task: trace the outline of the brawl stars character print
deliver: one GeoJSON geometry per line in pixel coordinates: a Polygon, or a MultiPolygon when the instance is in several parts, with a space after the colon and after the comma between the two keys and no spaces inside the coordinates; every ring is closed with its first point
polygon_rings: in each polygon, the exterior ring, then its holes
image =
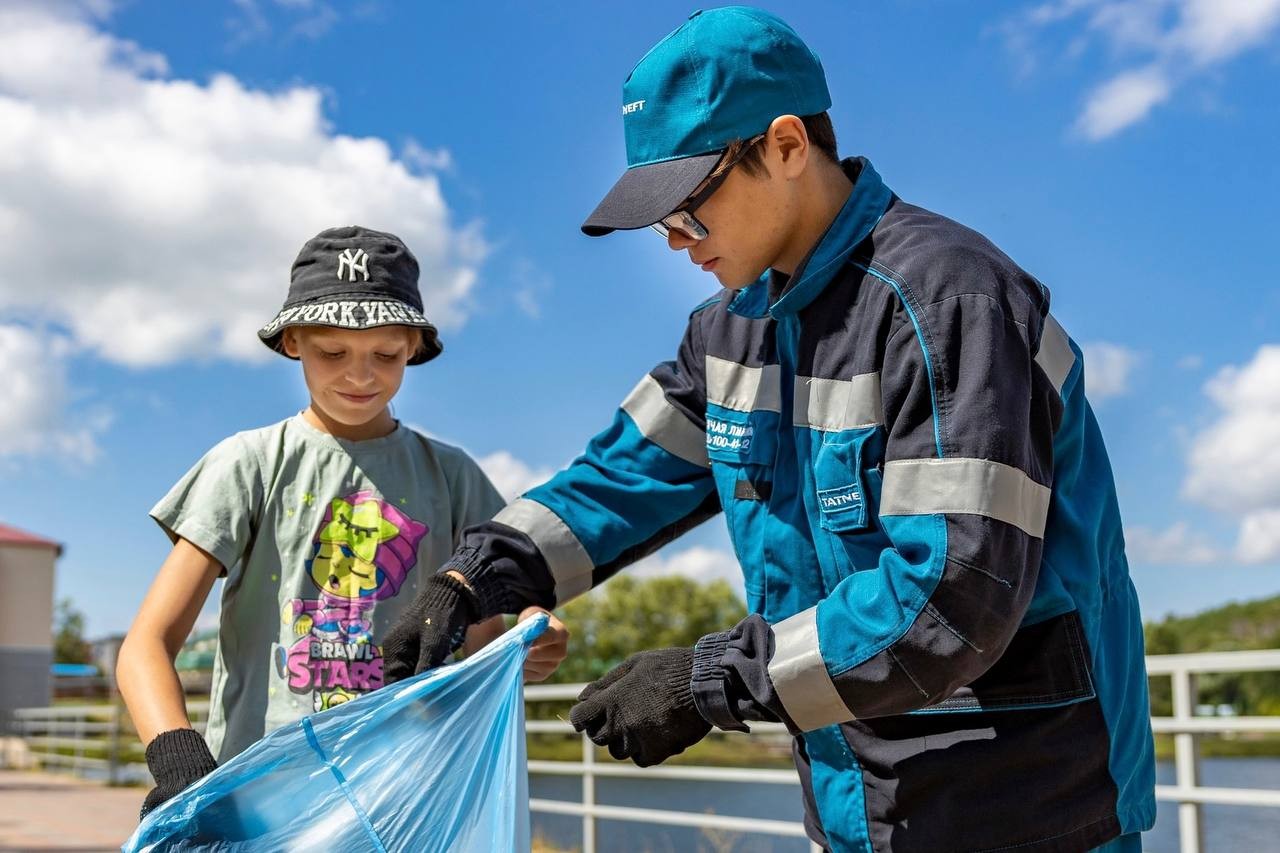
{"type": "Polygon", "coordinates": [[[312,695],[313,710],[319,711],[341,704],[384,685],[382,651],[373,641],[371,619],[376,602],[395,596],[416,564],[418,545],[429,529],[368,490],[331,500],[311,545],[311,554],[306,563],[307,573],[320,595],[315,599],[295,599],[285,604],[282,616],[296,638],[276,661],[293,692],[312,695]]]}

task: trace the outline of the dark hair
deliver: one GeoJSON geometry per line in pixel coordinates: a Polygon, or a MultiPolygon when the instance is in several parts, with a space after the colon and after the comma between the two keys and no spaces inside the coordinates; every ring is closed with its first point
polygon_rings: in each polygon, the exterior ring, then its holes
{"type": "MultiPolygon", "coordinates": [[[[835,132],[828,112],[801,117],[810,144],[834,164],[839,162],[835,132]]],[[[764,159],[762,149],[754,144],[743,153],[743,148],[750,140],[736,140],[727,147],[721,163],[731,163],[741,154],[738,166],[750,175],[758,176],[765,171],[764,159]]],[[[718,173],[722,167],[718,167],[714,174],[718,173]]]]}

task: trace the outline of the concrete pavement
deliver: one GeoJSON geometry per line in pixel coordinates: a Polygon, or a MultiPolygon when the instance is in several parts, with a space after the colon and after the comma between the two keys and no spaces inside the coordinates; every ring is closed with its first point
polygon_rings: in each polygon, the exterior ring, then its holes
{"type": "Polygon", "coordinates": [[[146,792],[142,787],[113,788],[79,780],[73,777],[33,771],[0,770],[0,853],[14,853],[30,851],[60,851],[64,853],[97,853],[101,851],[116,851],[137,825],[139,809],[146,792]]]}

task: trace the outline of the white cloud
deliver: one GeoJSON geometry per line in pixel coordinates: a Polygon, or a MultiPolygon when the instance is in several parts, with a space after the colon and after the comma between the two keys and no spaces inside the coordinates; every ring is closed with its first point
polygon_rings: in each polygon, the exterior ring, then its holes
{"type": "Polygon", "coordinates": [[[1280,507],[1246,514],[1241,522],[1236,551],[1237,558],[1243,563],[1259,563],[1280,560],[1280,507]]]}
{"type": "Polygon", "coordinates": [[[1263,345],[1246,365],[1225,367],[1206,383],[1205,392],[1219,409],[1215,420],[1191,438],[1187,473],[1182,489],[1184,497],[1239,519],[1240,524],[1235,556],[1242,562],[1259,562],[1280,558],[1280,440],[1280,344],[1263,345]]]}
{"type": "Polygon", "coordinates": [[[67,379],[66,363],[70,348],[68,342],[54,333],[13,324],[0,324],[0,376],[5,377],[5,398],[0,410],[0,457],[39,454],[47,454],[82,462],[92,462],[100,452],[95,438],[109,424],[110,416],[102,411],[77,411],[73,416],[70,412],[71,394],[67,379]]]}
{"type": "Polygon", "coordinates": [[[732,553],[724,550],[702,546],[693,546],[680,550],[669,547],[643,559],[627,570],[629,575],[637,577],[653,577],[669,575],[679,575],[703,583],[719,579],[726,580],[741,597],[744,593],[743,578],[738,561],[732,553]]]}
{"type": "Polygon", "coordinates": [[[1280,345],[1262,346],[1248,364],[1223,368],[1205,384],[1205,392],[1220,410],[1217,419],[1193,438],[1189,459],[1189,470],[1183,489],[1185,496],[1212,508],[1240,514],[1280,508],[1280,404],[1280,345]]]}
{"type": "Polygon", "coordinates": [[[532,320],[539,320],[542,315],[542,302],[552,289],[552,279],[532,261],[526,258],[516,258],[511,265],[510,276],[514,286],[514,301],[519,310],[532,320]]]}
{"type": "Polygon", "coordinates": [[[512,501],[529,489],[546,481],[556,472],[552,468],[530,466],[507,451],[503,450],[478,458],[477,462],[503,497],[508,501],[512,501]]]}
{"type": "Polygon", "coordinates": [[[1192,531],[1186,522],[1179,521],[1163,531],[1141,526],[1125,527],[1126,549],[1131,560],[1136,563],[1163,565],[1199,565],[1215,563],[1224,557],[1205,535],[1192,531]]]}
{"type": "Polygon", "coordinates": [[[1182,10],[1181,21],[1171,34],[1171,42],[1203,66],[1229,59],[1266,41],[1280,22],[1280,0],[1185,0],[1180,5],[1182,10]]]}
{"type": "MultiPolygon", "coordinates": [[[[314,40],[325,36],[340,21],[340,15],[330,4],[316,0],[275,0],[274,5],[283,11],[290,21],[287,31],[288,36],[298,36],[314,40]]],[[[262,4],[256,0],[231,0],[240,13],[227,19],[227,27],[233,36],[229,47],[237,48],[254,41],[271,37],[274,28],[262,4]]]]}
{"type": "Polygon", "coordinates": [[[1185,356],[1178,360],[1177,365],[1180,369],[1191,371],[1200,369],[1204,363],[1204,359],[1202,355],[1195,354],[1185,356]]]}
{"type": "Polygon", "coordinates": [[[1128,391],[1130,376],[1139,359],[1135,352],[1119,345],[1102,342],[1083,345],[1086,393],[1092,402],[1098,403],[1107,398],[1122,395],[1128,391]]]}
{"type": "Polygon", "coordinates": [[[403,145],[400,158],[417,172],[433,172],[450,171],[454,165],[451,152],[446,149],[427,149],[415,140],[411,139],[403,145]]]}
{"type": "Polygon", "coordinates": [[[0,13],[7,48],[0,52],[0,220],[9,245],[25,248],[6,262],[23,270],[0,279],[0,310],[65,328],[76,345],[115,363],[142,367],[210,356],[249,361],[269,356],[254,331],[272,317],[284,299],[291,262],[302,243],[324,227],[356,223],[399,233],[419,259],[427,314],[439,325],[456,328],[467,319],[469,295],[487,247],[476,226],[455,226],[435,175],[414,173],[381,139],[334,134],[322,112],[322,91],[302,84],[277,93],[254,89],[223,73],[205,83],[168,78],[165,58],[101,31],[87,15],[73,15],[61,4],[6,6],[0,13]]]}
{"type": "Polygon", "coordinates": [[[1159,68],[1148,68],[1119,75],[1097,89],[1091,94],[1082,114],[1077,121],[1077,130],[1090,140],[1100,140],[1146,117],[1153,108],[1168,99],[1171,93],[1170,83],[1159,68]]]}
{"type": "Polygon", "coordinates": [[[1172,98],[1178,88],[1246,52],[1266,43],[1280,26],[1280,0],[1060,0],[1039,5],[997,26],[1024,75],[1035,68],[1047,30],[1075,24],[1066,54],[1077,57],[1090,42],[1101,40],[1109,49],[1109,61],[1130,66],[1115,72],[1086,97],[1084,107],[1074,126],[1089,141],[1107,138],[1145,119],[1154,108],[1172,98]]]}

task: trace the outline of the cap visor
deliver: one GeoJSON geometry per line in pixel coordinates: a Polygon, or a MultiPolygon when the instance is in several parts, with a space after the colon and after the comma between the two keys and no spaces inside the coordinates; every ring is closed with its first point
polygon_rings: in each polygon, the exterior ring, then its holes
{"type": "Polygon", "coordinates": [[[722,151],[709,154],[666,161],[628,169],[580,228],[587,236],[603,236],[615,230],[626,230],[646,227],[655,223],[671,212],[682,202],[706,179],[722,156],[722,151]]]}

